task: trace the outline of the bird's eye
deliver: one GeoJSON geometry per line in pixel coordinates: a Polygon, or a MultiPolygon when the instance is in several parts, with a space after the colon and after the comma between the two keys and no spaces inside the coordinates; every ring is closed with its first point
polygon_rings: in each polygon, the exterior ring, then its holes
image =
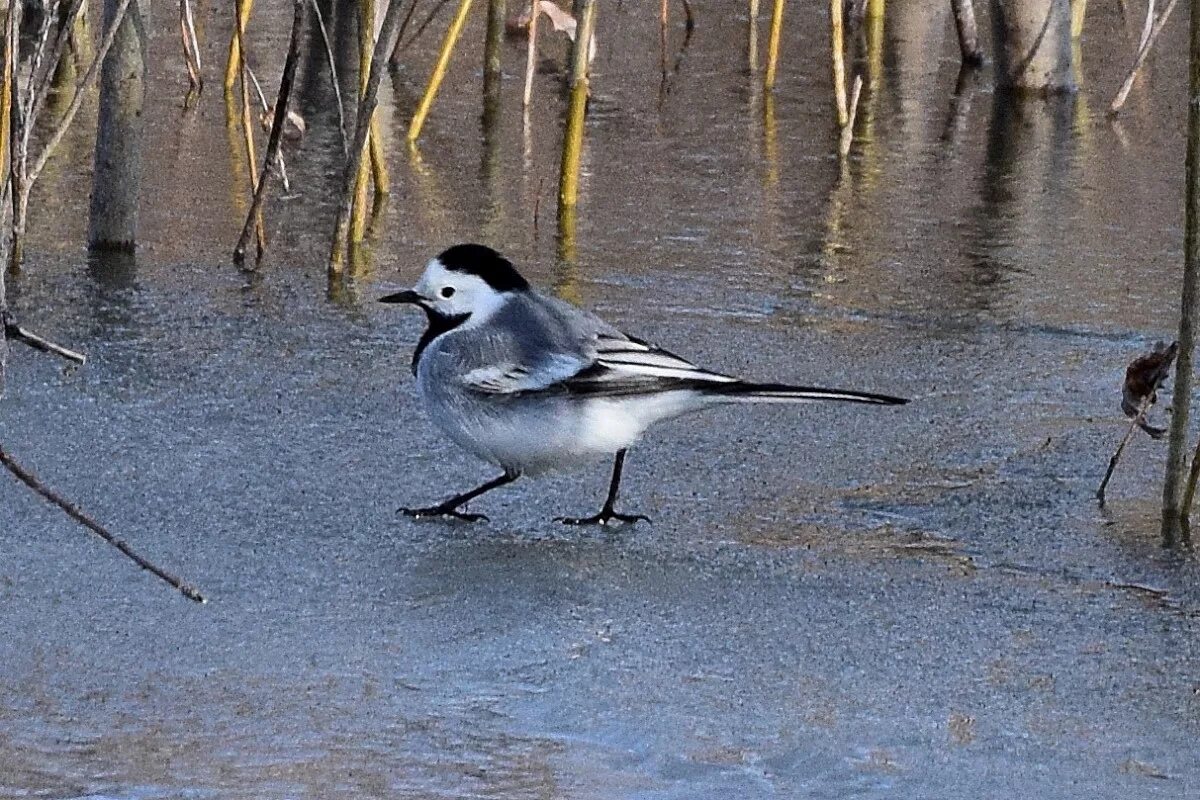
{"type": "Polygon", "coordinates": [[[451,297],[455,294],[455,288],[450,286],[446,286],[440,290],[441,297],[447,299],[451,297]]]}

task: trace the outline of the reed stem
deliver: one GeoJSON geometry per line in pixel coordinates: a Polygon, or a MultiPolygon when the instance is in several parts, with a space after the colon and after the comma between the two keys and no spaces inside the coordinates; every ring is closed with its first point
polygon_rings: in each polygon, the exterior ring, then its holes
{"type": "MultiPolygon", "coordinates": [[[[368,158],[362,160],[356,177],[351,215],[349,239],[351,243],[362,242],[365,233],[368,205],[367,195],[372,165],[375,158],[375,148],[373,143],[376,137],[375,115],[372,110],[367,136],[368,158]]],[[[359,62],[358,103],[362,104],[371,67],[374,36],[375,0],[359,0],[359,62]]]]}
{"type": "Polygon", "coordinates": [[[578,203],[579,176],[587,101],[589,92],[589,48],[595,24],[596,10],[596,0],[582,0],[575,44],[571,77],[571,89],[566,128],[564,136],[560,176],[559,201],[559,214],[563,214],[565,209],[573,209],[578,203]]]}
{"type": "Polygon", "coordinates": [[[768,46],[767,65],[764,80],[764,88],[768,91],[773,90],[776,80],[779,51],[782,32],[782,23],[785,4],[785,0],[774,0],[768,46]]]}
{"type": "Polygon", "coordinates": [[[1163,546],[1172,547],[1187,542],[1189,537],[1183,502],[1183,484],[1187,453],[1187,442],[1191,405],[1195,349],[1200,296],[1200,13],[1192,13],[1190,24],[1190,64],[1185,189],[1185,216],[1184,271],[1182,284],[1178,355],[1173,393],[1168,455],[1163,491],[1161,530],[1163,546]]]}
{"type": "Polygon", "coordinates": [[[760,0],[749,0],[748,17],[748,44],[747,48],[748,66],[751,73],[758,71],[758,20],[760,0]]]}
{"type": "Polygon", "coordinates": [[[413,143],[420,137],[421,131],[446,72],[455,46],[462,32],[472,4],[472,0],[461,0],[458,10],[445,36],[438,57],[426,88],[411,122],[407,136],[408,142],[413,143]]]}
{"type": "Polygon", "coordinates": [[[243,56],[243,39],[251,14],[254,0],[236,0],[236,12],[235,29],[231,37],[224,81],[224,87],[227,92],[232,90],[239,73],[243,56]]]}
{"type": "Polygon", "coordinates": [[[538,0],[530,0],[530,19],[527,48],[525,79],[523,98],[523,108],[527,108],[530,104],[535,67],[539,11],[538,0]]]}
{"type": "Polygon", "coordinates": [[[830,0],[831,36],[831,57],[832,75],[837,121],[839,128],[846,128],[849,119],[845,72],[843,0],[830,0]]]}

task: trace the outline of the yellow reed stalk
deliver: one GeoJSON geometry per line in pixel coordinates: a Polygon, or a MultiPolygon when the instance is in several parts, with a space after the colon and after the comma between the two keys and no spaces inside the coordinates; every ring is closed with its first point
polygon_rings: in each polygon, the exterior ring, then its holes
{"type": "Polygon", "coordinates": [[[462,32],[473,0],[461,0],[458,10],[446,34],[428,84],[411,122],[407,136],[407,140],[412,143],[418,139],[427,116],[445,75],[455,45],[462,32]]]}
{"type": "Polygon", "coordinates": [[[381,197],[390,193],[390,178],[386,164],[380,131],[380,120],[377,112],[372,118],[369,139],[371,173],[375,189],[375,197],[381,197]]]}
{"type": "Polygon", "coordinates": [[[229,184],[231,201],[230,206],[243,221],[248,208],[246,197],[254,194],[247,190],[247,180],[245,172],[243,131],[240,122],[240,98],[232,92],[224,95],[225,102],[226,130],[232,180],[229,184]]]}
{"type": "Polygon", "coordinates": [[[764,161],[766,168],[764,186],[768,189],[774,191],[778,186],[780,178],[778,136],[778,127],[775,109],[775,96],[770,93],[765,93],[763,99],[763,145],[764,161]]]}
{"type": "MultiPolygon", "coordinates": [[[[374,152],[372,145],[377,129],[375,122],[376,115],[372,111],[367,144],[369,157],[361,160],[356,178],[350,219],[349,238],[350,243],[361,242],[365,234],[367,213],[367,194],[374,152]]],[[[371,65],[374,38],[375,0],[361,0],[359,7],[359,75],[358,95],[360,104],[364,96],[371,65]]]]}
{"type": "Polygon", "coordinates": [[[782,34],[782,24],[785,0],[775,0],[772,14],[768,50],[768,60],[764,80],[764,88],[769,91],[773,89],[775,84],[780,43],[782,34]]]}
{"type": "Polygon", "coordinates": [[[567,119],[567,126],[564,135],[559,188],[559,210],[560,216],[567,209],[573,209],[578,203],[579,172],[582,149],[586,108],[589,91],[588,56],[595,24],[596,6],[595,0],[583,0],[574,50],[571,91],[567,119]]]}
{"type": "Polygon", "coordinates": [[[231,91],[238,76],[242,60],[242,41],[251,13],[253,5],[253,0],[236,0],[236,11],[237,17],[235,29],[231,37],[229,52],[224,80],[224,87],[226,91],[231,91]]]}

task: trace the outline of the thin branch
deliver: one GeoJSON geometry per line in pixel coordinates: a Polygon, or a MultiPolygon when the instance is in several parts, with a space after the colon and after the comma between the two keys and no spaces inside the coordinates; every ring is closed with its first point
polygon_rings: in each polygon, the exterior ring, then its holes
{"type": "MultiPolygon", "coordinates": [[[[403,46],[405,48],[411,46],[422,34],[432,22],[449,0],[439,0],[437,4],[425,19],[418,27],[415,32],[403,46]]],[[[399,43],[398,39],[396,48],[401,49],[399,43]]]]}
{"type": "Polygon", "coordinates": [[[181,35],[189,78],[189,97],[194,93],[198,95],[203,91],[203,81],[200,49],[195,29],[190,0],[180,0],[180,19],[181,35]]]}
{"type": "Polygon", "coordinates": [[[399,30],[396,36],[396,42],[390,55],[389,60],[389,66],[396,67],[400,65],[400,59],[401,43],[418,4],[420,0],[412,0],[409,6],[409,10],[401,23],[399,30]]]}
{"type": "Polygon", "coordinates": [[[247,63],[245,68],[249,76],[258,96],[263,113],[269,112],[271,108],[261,87],[261,85],[252,69],[247,63]]]}
{"type": "Polygon", "coordinates": [[[527,52],[525,79],[523,97],[523,109],[530,105],[535,68],[539,11],[538,0],[530,0],[530,19],[528,31],[527,52]]]}
{"type": "Polygon", "coordinates": [[[71,38],[71,32],[79,15],[85,7],[85,0],[73,0],[72,4],[62,26],[59,30],[52,56],[40,80],[29,117],[35,120],[39,115],[52,87],[54,75],[65,53],[71,38]]]}
{"type": "Polygon", "coordinates": [[[86,356],[50,341],[19,326],[11,317],[6,310],[0,310],[0,316],[3,320],[3,335],[8,339],[20,342],[40,352],[56,355],[62,358],[80,365],[86,364],[86,356]]]}
{"type": "MultiPolygon", "coordinates": [[[[1153,390],[1142,399],[1135,414],[1109,462],[1105,475],[1096,493],[1096,497],[1101,507],[1105,505],[1105,494],[1107,486],[1114,472],[1120,457],[1137,427],[1143,422],[1158,389],[1163,381],[1159,380],[1155,385],[1153,390]]],[[[1164,372],[1163,379],[1167,376],[1164,372]]]]}
{"type": "Polygon", "coordinates": [[[114,535],[72,503],[44,484],[32,473],[19,464],[0,446],[0,463],[19,480],[43,498],[60,509],[75,521],[87,528],[114,547],[144,570],[148,571],[176,589],[187,598],[200,603],[206,602],[202,594],[195,588],[185,583],[178,577],[151,562],[139,554],[121,539],[114,535]]]}
{"type": "Polygon", "coordinates": [[[261,209],[270,175],[270,165],[278,160],[282,166],[279,150],[282,140],[282,134],[287,118],[287,109],[295,76],[300,46],[300,37],[303,30],[307,5],[306,0],[295,0],[293,28],[278,95],[275,102],[274,117],[262,170],[247,219],[234,252],[234,261],[239,264],[244,261],[245,254],[257,216],[261,209]]]}
{"type": "MultiPolygon", "coordinates": [[[[264,125],[266,115],[273,114],[273,110],[269,103],[255,74],[248,62],[244,62],[243,67],[249,76],[258,96],[262,110],[264,125]]],[[[276,162],[283,184],[285,192],[290,192],[291,189],[285,162],[282,152],[276,152],[276,162]]]]}
{"type": "Polygon", "coordinates": [[[26,89],[26,96],[23,100],[23,115],[27,122],[24,138],[23,148],[27,150],[34,118],[32,113],[36,97],[35,88],[38,82],[38,76],[49,42],[49,35],[53,16],[57,14],[58,6],[58,0],[53,1],[44,5],[38,36],[38,43],[32,58],[26,89]]]}

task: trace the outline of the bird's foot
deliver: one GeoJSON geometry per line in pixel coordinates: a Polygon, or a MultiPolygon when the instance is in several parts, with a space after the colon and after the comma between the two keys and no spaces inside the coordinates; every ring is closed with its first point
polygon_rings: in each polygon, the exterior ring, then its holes
{"type": "Polygon", "coordinates": [[[468,522],[489,521],[486,515],[461,511],[455,506],[450,506],[444,504],[425,508],[410,508],[404,507],[397,509],[397,513],[416,519],[442,517],[446,517],[468,522]]]}
{"type": "Polygon", "coordinates": [[[573,517],[556,517],[555,521],[563,524],[576,526],[595,525],[607,526],[615,521],[626,524],[630,524],[640,521],[651,522],[650,517],[639,514],[621,514],[610,508],[604,508],[597,514],[590,517],[579,518],[573,517]]]}

